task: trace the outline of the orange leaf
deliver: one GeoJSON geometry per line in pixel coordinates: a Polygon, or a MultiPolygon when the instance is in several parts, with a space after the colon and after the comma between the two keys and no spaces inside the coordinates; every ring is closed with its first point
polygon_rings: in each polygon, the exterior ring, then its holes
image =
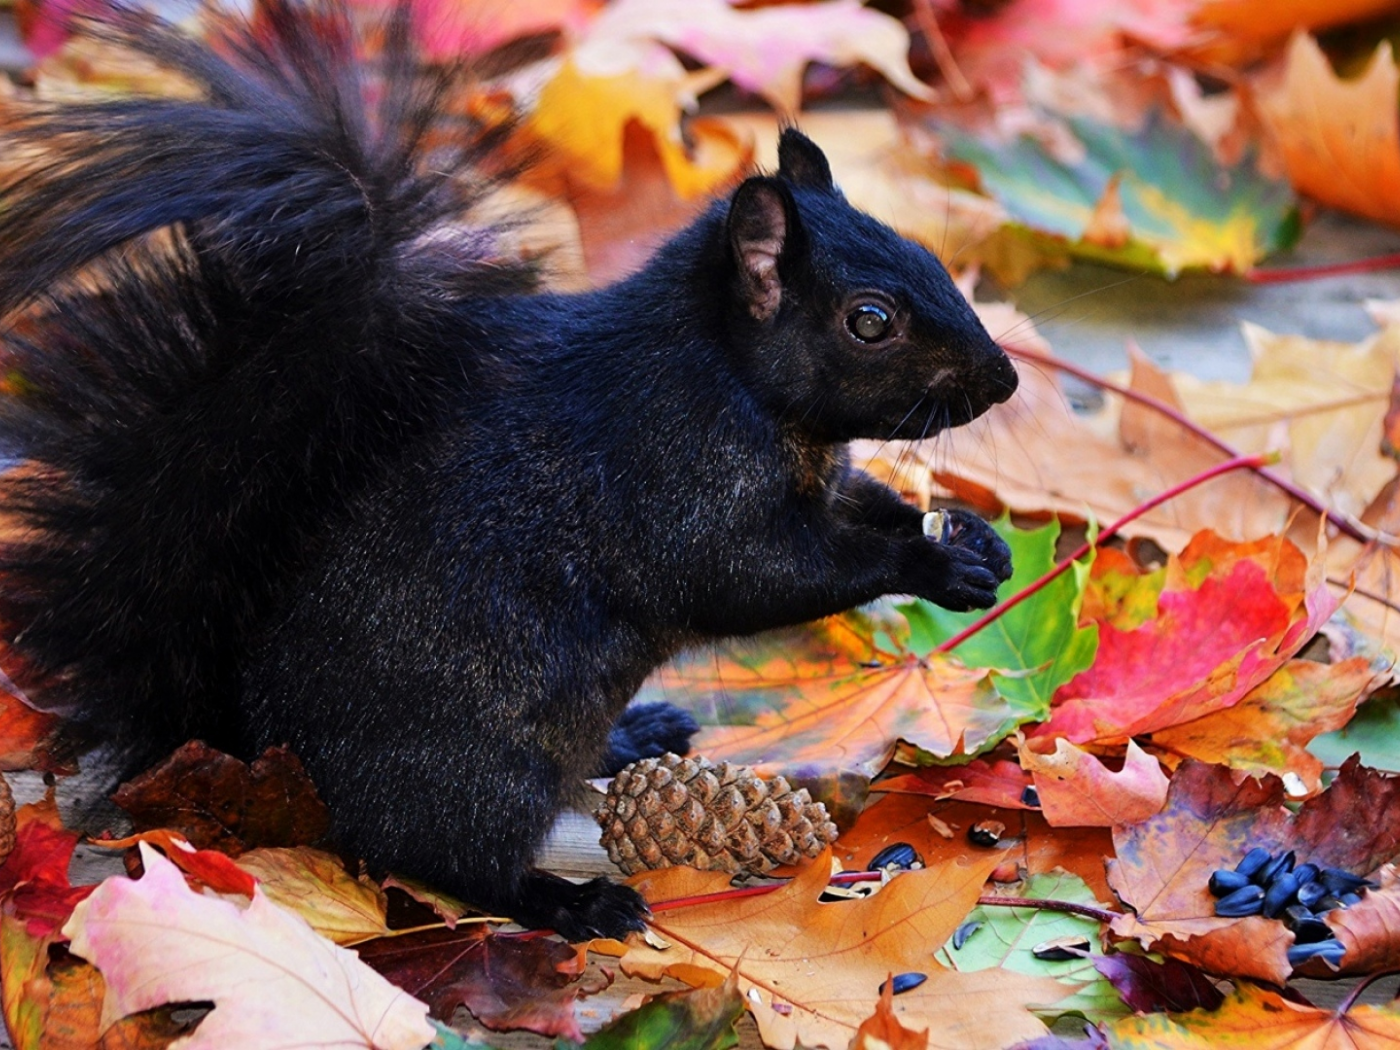
{"type": "MultiPolygon", "coordinates": [[[[949,862],[901,875],[869,898],[820,905],[817,899],[828,882],[830,855],[822,855],[784,887],[765,895],[658,912],[650,925],[671,946],[658,950],[631,937],[621,961],[624,971],[651,978],[670,974],[694,984],[716,984],[734,972],[766,1045],[845,1048],[874,1007],[882,983],[892,973],[927,973],[928,981],[898,997],[893,1008],[902,1025],[930,1028],[930,1046],[975,1050],[998,1047],[1045,1033],[1045,1027],[1019,1004],[1054,1002],[1065,994],[1057,983],[994,970],[962,975],[945,969],[933,961],[931,952],[945,941],[975,904],[996,856],[949,862]]],[[[695,887],[691,874],[671,868],[652,874],[644,885],[649,901],[682,895],[695,887]]]]}
{"type": "Polygon", "coordinates": [[[61,720],[55,715],[37,710],[0,685],[0,770],[16,770],[40,769],[58,771],[48,753],[61,720]]]}
{"type": "Polygon", "coordinates": [[[1020,752],[1022,765],[1033,775],[1045,819],[1053,827],[1112,826],[1139,822],[1159,812],[1166,799],[1169,781],[1156,760],[1148,755],[1132,740],[1128,741],[1125,762],[1120,772],[1111,772],[1095,757],[1063,739],[1057,739],[1054,754],[1038,754],[1023,745],[1020,752]]]}
{"type": "Polygon", "coordinates": [[[1353,1005],[1344,1012],[1321,1009],[1242,981],[1218,1010],[1197,1010],[1182,1014],[1152,1014],[1121,1019],[1106,1028],[1110,1045],[1116,1050],[1212,1050],[1225,1046],[1240,1046],[1258,1050],[1389,1050],[1400,1043],[1400,1009],[1393,1004],[1383,1006],[1353,1005]]]}
{"type": "Polygon", "coordinates": [[[1007,830],[995,852],[1002,864],[1009,864],[1032,875],[1062,868],[1082,878],[1099,900],[1112,899],[1105,877],[1105,858],[1113,856],[1113,842],[1107,828],[1056,829],[1049,826],[1042,815],[1034,811],[1005,809],[965,802],[937,801],[915,795],[889,795],[868,807],[851,829],[842,833],[834,848],[843,867],[852,870],[865,870],[876,853],[893,843],[906,842],[916,849],[929,865],[940,864],[973,854],[981,855],[984,849],[971,846],[965,832],[978,821],[995,820],[1004,824],[1007,830]]]}
{"type": "Polygon", "coordinates": [[[1358,656],[1332,665],[1306,660],[1290,660],[1232,708],[1152,733],[1152,743],[1177,754],[1223,765],[1255,775],[1292,773],[1300,778],[1310,794],[1320,790],[1323,763],[1307,751],[1306,746],[1315,736],[1344,727],[1377,678],[1367,659],[1358,656]]]}
{"type": "Polygon", "coordinates": [[[768,773],[803,767],[852,769],[872,777],[887,761],[900,737],[940,757],[975,751],[1012,717],[1008,704],[997,695],[985,670],[970,669],[937,653],[921,658],[892,639],[906,627],[895,612],[880,620],[856,611],[784,631],[771,632],[673,662],[651,679],[649,688],[659,698],[678,701],[681,693],[689,693],[691,709],[713,708],[714,717],[702,721],[744,721],[746,725],[704,726],[694,746],[708,757],[756,767],[768,773]]]}
{"type": "Polygon", "coordinates": [[[927,1029],[917,1033],[900,1023],[893,1010],[893,983],[888,979],[883,985],[874,1013],[861,1024],[851,1044],[850,1050],[926,1050],[929,1043],[929,1033],[927,1029]]]}
{"type": "Polygon", "coordinates": [[[1290,44],[1283,85],[1259,92],[1259,112],[1281,151],[1290,180],[1296,188],[1330,205],[1391,224],[1400,224],[1400,118],[1397,114],[1397,86],[1400,82],[1389,42],[1380,45],[1361,79],[1344,82],[1337,77],[1315,41],[1300,32],[1290,44]]]}

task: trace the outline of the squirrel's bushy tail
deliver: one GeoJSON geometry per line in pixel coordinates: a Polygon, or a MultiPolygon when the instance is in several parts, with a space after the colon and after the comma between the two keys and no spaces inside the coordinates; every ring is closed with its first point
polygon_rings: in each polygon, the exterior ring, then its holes
{"type": "Polygon", "coordinates": [[[424,78],[410,54],[403,11],[388,23],[383,59],[373,78],[362,76],[349,24],[332,4],[264,0],[251,23],[220,22],[207,45],[141,13],[121,9],[84,29],[154,59],[187,80],[192,95],[22,109],[6,130],[7,177],[0,186],[0,310],[5,318],[0,450],[19,464],[0,480],[0,627],[5,647],[0,666],[37,701],[143,759],[196,733],[217,738],[237,691],[239,662],[253,634],[357,490],[394,463],[438,416],[445,380],[475,366],[437,335],[444,312],[461,297],[522,290],[534,281],[530,265],[491,260],[491,233],[453,224],[480,195],[483,180],[465,176],[495,148],[490,134],[457,127],[451,151],[433,146],[448,76],[424,78]]]}

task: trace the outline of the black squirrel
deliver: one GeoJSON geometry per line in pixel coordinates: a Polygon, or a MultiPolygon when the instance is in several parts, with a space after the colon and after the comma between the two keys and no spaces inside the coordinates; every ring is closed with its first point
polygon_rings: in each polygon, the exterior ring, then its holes
{"type": "Polygon", "coordinates": [[[0,551],[0,613],[7,673],[42,706],[65,713],[84,740],[111,740],[136,764],[196,736],[245,756],[285,742],[302,758],[331,809],[338,845],[376,867],[421,878],[488,910],[577,939],[638,929],[646,909],[637,893],[601,878],[578,886],[529,865],[573,783],[641,752],[684,744],[694,724],[670,710],[626,708],[645,676],[683,647],[815,619],[891,593],[915,594],[956,610],[988,606],[1011,569],[1008,548],[980,518],[958,511],[944,540],[923,535],[920,513],[849,463],[844,443],[855,438],[918,439],[969,421],[1016,390],[1016,373],[933,255],[846,203],[819,148],[791,127],[781,133],[777,174],[747,177],[626,280],[582,295],[540,293],[536,265],[500,253],[496,226],[465,221],[503,155],[496,130],[459,126],[449,148],[437,123],[452,77],[425,74],[408,45],[407,15],[390,18],[384,57],[372,78],[357,63],[349,20],[330,3],[263,0],[251,23],[225,17],[207,45],[152,17],[120,8],[87,29],[179,71],[198,96],[25,107],[9,117],[0,203],[0,308],[7,318],[0,446],[24,464],[0,480],[0,505],[12,526],[0,551]]]}

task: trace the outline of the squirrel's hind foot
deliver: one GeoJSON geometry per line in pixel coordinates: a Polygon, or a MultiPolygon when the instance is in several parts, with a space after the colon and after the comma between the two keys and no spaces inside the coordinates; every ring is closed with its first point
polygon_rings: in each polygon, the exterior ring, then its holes
{"type": "Polygon", "coordinates": [[[631,932],[645,930],[644,918],[650,914],[644,899],[633,889],[601,877],[579,884],[550,873],[536,870],[525,875],[520,888],[520,903],[510,909],[511,917],[523,925],[533,928],[552,929],[572,943],[598,938],[624,939],[631,932]]]}

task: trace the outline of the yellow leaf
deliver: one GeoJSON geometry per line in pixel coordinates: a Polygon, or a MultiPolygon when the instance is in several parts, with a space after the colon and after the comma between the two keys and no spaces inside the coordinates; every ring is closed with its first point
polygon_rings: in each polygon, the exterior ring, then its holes
{"type": "MultiPolygon", "coordinates": [[[[631,938],[621,961],[624,971],[652,978],[667,974],[694,984],[717,984],[734,972],[767,1046],[847,1048],[858,1028],[873,1012],[881,985],[891,973],[924,972],[929,980],[895,998],[893,1011],[903,1026],[930,1029],[930,1046],[961,1050],[996,1048],[1045,1033],[1044,1026],[1020,1004],[1058,1001],[1066,991],[1055,982],[993,970],[964,974],[948,971],[933,961],[932,952],[949,937],[976,902],[986,876],[1002,858],[997,854],[943,863],[901,875],[870,898],[818,904],[830,870],[830,853],[815,860],[788,884],[766,895],[657,911],[651,925],[670,946],[659,950],[631,938]]],[[[640,886],[651,904],[711,887],[682,868],[653,873],[640,886]]]]}
{"type": "Polygon", "coordinates": [[[301,916],[318,934],[342,946],[389,934],[386,919],[386,900],[380,888],[366,877],[353,878],[335,855],[304,846],[291,848],[266,848],[253,850],[240,856],[236,865],[259,880],[260,889],[274,903],[301,916]]]}

